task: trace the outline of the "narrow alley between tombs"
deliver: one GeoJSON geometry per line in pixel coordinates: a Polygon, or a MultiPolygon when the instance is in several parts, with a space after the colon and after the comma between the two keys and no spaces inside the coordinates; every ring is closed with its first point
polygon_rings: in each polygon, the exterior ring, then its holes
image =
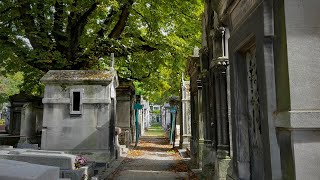
{"type": "Polygon", "coordinates": [[[165,137],[162,127],[158,125],[153,125],[140,139],[137,147],[132,146],[127,155],[122,162],[106,179],[119,180],[126,180],[133,179],[137,180],[144,179],[161,179],[165,180],[176,179],[197,179],[195,175],[188,167],[179,154],[180,153],[169,144],[169,139],[165,137]]]}

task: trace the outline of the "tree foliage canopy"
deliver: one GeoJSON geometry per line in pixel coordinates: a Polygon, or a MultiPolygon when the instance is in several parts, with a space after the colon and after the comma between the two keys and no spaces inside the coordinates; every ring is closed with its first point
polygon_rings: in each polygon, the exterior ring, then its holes
{"type": "Polygon", "coordinates": [[[5,76],[0,76],[0,111],[2,108],[2,104],[8,101],[9,97],[10,96],[19,93],[19,85],[23,83],[23,74],[24,73],[18,72],[12,75],[8,74],[5,76]]]}
{"type": "Polygon", "coordinates": [[[0,4],[0,60],[0,66],[6,68],[4,73],[24,71],[25,81],[22,87],[25,92],[37,92],[41,87],[38,83],[39,78],[50,69],[103,69],[109,61],[110,54],[114,52],[116,59],[116,67],[121,77],[139,81],[144,93],[153,101],[157,101],[163,97],[178,91],[181,74],[185,69],[186,59],[191,53],[194,46],[200,46],[201,24],[200,15],[203,9],[203,0],[96,0],[2,0],[0,4]]]}

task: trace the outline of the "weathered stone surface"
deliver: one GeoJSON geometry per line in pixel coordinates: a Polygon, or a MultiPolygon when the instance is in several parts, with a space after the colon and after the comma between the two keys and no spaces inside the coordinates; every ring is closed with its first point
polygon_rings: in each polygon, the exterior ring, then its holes
{"type": "Polygon", "coordinates": [[[17,148],[26,149],[39,149],[39,148],[38,144],[34,144],[24,143],[18,143],[17,146],[17,148]]]}
{"type": "Polygon", "coordinates": [[[65,154],[63,152],[45,151],[38,150],[18,149],[3,149],[5,150],[0,150],[0,159],[4,159],[11,160],[27,162],[29,163],[43,165],[59,167],[61,169],[69,169],[71,170],[75,168],[74,165],[76,156],[75,155],[65,154]]]}
{"type": "Polygon", "coordinates": [[[79,84],[87,83],[92,84],[101,84],[106,85],[110,84],[113,80],[116,74],[115,70],[106,71],[92,70],[50,70],[46,75],[41,78],[41,81],[46,84],[48,83],[53,84],[61,84],[65,83],[70,84],[68,83],[79,84]]]}
{"type": "Polygon", "coordinates": [[[59,179],[59,168],[57,167],[48,166],[33,164],[28,163],[24,162],[8,160],[0,159],[0,179],[7,180],[55,180],[59,179]]]}
{"type": "Polygon", "coordinates": [[[319,114],[320,100],[319,96],[320,86],[318,79],[320,79],[318,58],[320,54],[320,30],[318,19],[320,14],[316,7],[320,6],[320,2],[315,0],[308,1],[290,0],[284,0],[275,4],[275,32],[278,36],[275,40],[275,64],[276,82],[277,102],[276,125],[278,127],[278,138],[280,142],[281,156],[281,166],[283,170],[283,179],[317,179],[320,175],[319,170],[319,151],[320,113],[319,114]]]}
{"type": "Polygon", "coordinates": [[[114,153],[114,129],[116,121],[116,96],[115,89],[118,85],[117,75],[115,70],[107,71],[50,71],[40,80],[46,85],[43,99],[44,107],[44,111],[42,137],[41,149],[56,150],[60,150],[74,152],[84,152],[92,158],[101,157],[105,160],[110,159],[107,157],[114,153]],[[76,91],[79,95],[77,101],[73,97],[76,91]],[[77,106],[75,110],[74,106],[77,106]]]}
{"type": "Polygon", "coordinates": [[[319,109],[320,105],[320,100],[319,96],[320,88],[320,83],[316,83],[320,77],[320,67],[319,60],[314,57],[319,57],[320,53],[320,29],[318,20],[319,12],[315,7],[320,7],[320,2],[315,0],[308,1],[290,0],[284,0],[285,15],[288,58],[289,88],[291,109],[294,110],[310,110],[319,109]]]}
{"type": "Polygon", "coordinates": [[[190,83],[189,81],[185,81],[182,79],[181,98],[181,110],[180,108],[181,114],[181,125],[182,127],[180,129],[180,147],[182,148],[186,148],[190,146],[191,127],[191,116],[190,97],[190,83]]]}
{"type": "Polygon", "coordinates": [[[60,170],[60,177],[65,178],[70,178],[73,180],[82,180],[84,176],[86,179],[94,175],[93,168],[93,164],[89,163],[86,165],[79,168],[78,170],[75,166],[75,161],[76,157],[75,155],[67,154],[61,151],[49,151],[41,150],[21,149],[5,149],[0,149],[0,159],[7,160],[12,160],[16,161],[42,165],[56,167],[60,170]]]}

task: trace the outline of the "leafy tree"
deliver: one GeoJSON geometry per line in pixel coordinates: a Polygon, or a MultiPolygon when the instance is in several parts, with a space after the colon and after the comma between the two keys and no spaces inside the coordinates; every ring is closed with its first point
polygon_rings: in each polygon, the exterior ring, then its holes
{"type": "Polygon", "coordinates": [[[0,76],[0,111],[2,108],[2,104],[8,101],[9,96],[20,93],[19,92],[19,85],[22,84],[23,80],[23,74],[22,72],[18,72],[12,75],[8,74],[5,76],[0,76]]]}
{"type": "Polygon", "coordinates": [[[180,76],[185,68],[186,57],[191,53],[193,47],[200,44],[201,24],[200,15],[203,9],[203,5],[201,0],[117,0],[6,0],[2,0],[0,4],[0,59],[4,59],[0,66],[6,67],[6,71],[24,71],[25,82],[22,88],[28,92],[40,91],[41,87],[38,83],[39,78],[50,69],[103,69],[108,62],[110,54],[114,53],[116,57],[116,67],[121,77],[128,78],[141,82],[145,93],[153,101],[157,101],[168,94],[177,93],[179,88],[180,76]]]}

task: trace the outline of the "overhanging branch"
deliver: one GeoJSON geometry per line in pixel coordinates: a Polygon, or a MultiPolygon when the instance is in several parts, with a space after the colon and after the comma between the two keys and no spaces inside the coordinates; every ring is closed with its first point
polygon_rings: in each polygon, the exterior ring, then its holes
{"type": "Polygon", "coordinates": [[[96,33],[100,36],[98,37],[103,37],[106,30],[105,28],[109,26],[111,23],[114,16],[118,11],[115,11],[113,8],[110,13],[108,15],[106,19],[105,18],[103,25],[104,23],[104,27],[103,27],[96,33]]]}
{"type": "Polygon", "coordinates": [[[150,70],[146,76],[138,77],[140,78],[133,76],[133,71],[130,67],[126,67],[130,72],[130,76],[127,78],[138,81],[142,81],[142,80],[150,77],[151,74],[150,70]]]}
{"type": "Polygon", "coordinates": [[[122,11],[119,17],[119,19],[115,26],[112,30],[108,36],[110,38],[115,38],[115,39],[120,37],[121,33],[123,32],[127,22],[130,12],[130,10],[133,4],[133,0],[128,0],[128,1],[121,9],[122,11]]]}

